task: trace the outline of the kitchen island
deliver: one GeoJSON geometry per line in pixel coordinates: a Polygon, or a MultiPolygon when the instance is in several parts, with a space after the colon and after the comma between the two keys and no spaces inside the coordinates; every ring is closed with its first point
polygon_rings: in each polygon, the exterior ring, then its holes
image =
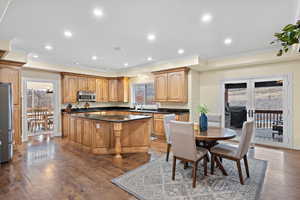
{"type": "Polygon", "coordinates": [[[115,154],[115,158],[122,158],[122,153],[127,153],[148,152],[150,145],[151,123],[151,116],[139,115],[106,115],[91,113],[78,113],[69,115],[68,124],[64,124],[64,126],[68,126],[68,141],[82,149],[97,154],[115,154]]]}

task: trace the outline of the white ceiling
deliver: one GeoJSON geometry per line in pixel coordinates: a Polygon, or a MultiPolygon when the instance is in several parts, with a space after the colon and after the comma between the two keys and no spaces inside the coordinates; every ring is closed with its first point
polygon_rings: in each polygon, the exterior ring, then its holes
{"type": "MultiPolygon", "coordinates": [[[[274,32],[278,31],[284,25],[295,21],[297,9],[297,0],[150,0],[88,0],[12,0],[10,5],[0,25],[0,39],[13,40],[13,50],[39,54],[39,58],[32,58],[39,60],[57,64],[73,65],[76,60],[80,66],[114,69],[124,68],[124,63],[129,63],[128,67],[148,64],[147,57],[153,57],[153,62],[194,55],[198,55],[202,58],[216,58],[254,51],[266,50],[272,48],[270,44],[274,32]],[[210,13],[213,17],[212,21],[206,24],[201,21],[201,16],[206,13],[210,13]],[[101,8],[104,14],[103,18],[96,18],[93,14],[93,8],[101,8]],[[154,42],[147,41],[147,33],[153,33],[157,36],[154,42]],[[223,40],[230,36],[234,42],[229,46],[225,46],[223,40]],[[67,39],[64,35],[64,30],[71,30],[74,37],[67,39]],[[44,49],[45,44],[51,44],[54,48],[51,52],[44,49]],[[186,52],[182,55],[178,55],[177,50],[182,47],[186,52]],[[96,54],[99,59],[95,61],[90,58],[96,54]],[[121,47],[119,51],[114,50],[114,47],[121,47]]],[[[3,11],[3,2],[8,0],[0,0],[1,11],[3,11]]]]}

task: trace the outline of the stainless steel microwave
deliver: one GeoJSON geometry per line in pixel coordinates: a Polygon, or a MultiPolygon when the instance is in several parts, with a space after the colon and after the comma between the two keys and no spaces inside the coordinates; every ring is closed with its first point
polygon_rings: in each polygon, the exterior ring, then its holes
{"type": "Polygon", "coordinates": [[[96,100],[96,94],[94,92],[86,91],[79,91],[77,94],[77,101],[80,102],[95,102],[96,100]]]}

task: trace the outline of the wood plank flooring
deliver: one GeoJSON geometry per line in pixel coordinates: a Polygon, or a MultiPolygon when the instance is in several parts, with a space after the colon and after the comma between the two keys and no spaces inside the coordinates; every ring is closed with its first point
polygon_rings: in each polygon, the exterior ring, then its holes
{"type": "MultiPolygon", "coordinates": [[[[150,153],[129,154],[125,155],[122,161],[115,160],[112,156],[97,156],[82,152],[69,145],[66,140],[59,138],[50,140],[48,137],[41,136],[36,138],[27,144],[23,144],[15,154],[14,159],[11,163],[1,165],[0,170],[0,199],[11,200],[41,200],[87,199],[120,200],[134,200],[135,198],[111,183],[112,179],[147,162],[160,156],[166,149],[166,144],[160,141],[152,142],[152,147],[150,153]]],[[[260,159],[268,160],[268,167],[262,194],[262,199],[271,200],[281,199],[290,200],[300,199],[300,152],[298,151],[269,149],[269,148],[256,147],[254,152],[252,151],[250,156],[260,159]]]]}

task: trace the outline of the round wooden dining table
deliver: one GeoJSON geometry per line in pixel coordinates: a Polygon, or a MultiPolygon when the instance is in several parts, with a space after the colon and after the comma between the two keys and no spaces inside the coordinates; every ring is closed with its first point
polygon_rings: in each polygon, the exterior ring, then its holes
{"type": "Polygon", "coordinates": [[[195,134],[196,140],[200,141],[211,142],[216,142],[222,140],[226,140],[233,139],[238,134],[233,129],[225,128],[221,128],[209,127],[207,131],[203,132],[200,132],[199,129],[195,129],[195,134]]]}
{"type": "MultiPolygon", "coordinates": [[[[203,132],[200,132],[198,128],[195,125],[194,129],[195,133],[195,138],[198,146],[204,147],[210,151],[210,149],[214,146],[218,144],[218,141],[222,141],[232,139],[236,137],[237,135],[236,131],[233,130],[228,128],[221,128],[209,127],[207,131],[203,132]]],[[[218,167],[222,172],[223,174],[227,176],[228,175],[222,164],[222,160],[220,160],[216,157],[215,156],[215,161],[218,167]]]]}

